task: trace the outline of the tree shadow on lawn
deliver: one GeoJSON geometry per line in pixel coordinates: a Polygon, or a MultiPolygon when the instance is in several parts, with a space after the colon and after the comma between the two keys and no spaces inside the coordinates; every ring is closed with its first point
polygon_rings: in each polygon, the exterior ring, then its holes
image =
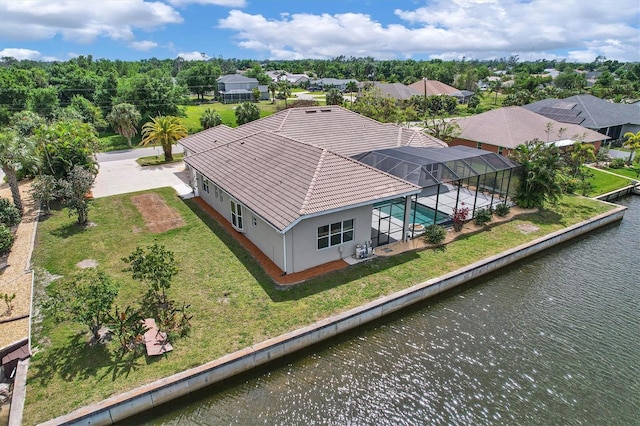
{"type": "Polygon", "coordinates": [[[89,225],[81,225],[76,222],[72,222],[72,223],[59,227],[50,231],[50,234],[58,238],[66,239],[74,236],[81,233],[85,232],[89,225]]]}
{"type": "Polygon", "coordinates": [[[230,250],[257,281],[273,302],[283,302],[297,300],[346,284],[352,281],[410,261],[419,257],[414,250],[393,256],[375,258],[365,262],[350,266],[309,279],[299,284],[283,286],[275,283],[247,249],[240,244],[232,235],[211,216],[192,200],[184,200],[185,203],[203,222],[230,250]]]}
{"type": "Polygon", "coordinates": [[[119,352],[114,355],[103,343],[90,344],[87,340],[87,333],[82,332],[73,336],[64,346],[44,349],[41,353],[36,355],[37,362],[33,362],[30,367],[31,373],[30,380],[37,381],[43,386],[48,385],[51,380],[58,376],[67,382],[95,377],[102,368],[109,367],[100,377],[98,381],[111,374],[112,382],[121,376],[127,377],[131,371],[137,369],[140,365],[134,354],[127,354],[123,355],[119,352]]]}

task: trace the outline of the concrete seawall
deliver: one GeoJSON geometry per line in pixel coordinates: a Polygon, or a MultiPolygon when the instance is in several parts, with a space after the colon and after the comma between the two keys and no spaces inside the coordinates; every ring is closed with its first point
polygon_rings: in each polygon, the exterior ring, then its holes
{"type": "Polygon", "coordinates": [[[218,382],[347,331],[450,289],[532,255],[606,225],[619,221],[623,218],[626,208],[617,206],[614,210],[477,262],[450,273],[415,285],[409,288],[305,327],[241,350],[205,364],[82,408],[68,414],[49,421],[45,425],[75,424],[108,425],[218,382]]]}

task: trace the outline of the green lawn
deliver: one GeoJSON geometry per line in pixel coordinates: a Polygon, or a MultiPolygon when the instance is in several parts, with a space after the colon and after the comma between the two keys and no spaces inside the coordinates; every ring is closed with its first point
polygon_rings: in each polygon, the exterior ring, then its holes
{"type": "Polygon", "coordinates": [[[634,166],[615,169],[613,168],[608,168],[602,169],[613,173],[628,177],[635,180],[640,180],[640,164],[634,166]]]}
{"type": "Polygon", "coordinates": [[[611,175],[602,171],[590,168],[588,169],[584,168],[590,173],[595,175],[587,180],[591,183],[591,189],[588,195],[592,197],[600,195],[622,188],[631,184],[631,181],[625,178],[611,175]]]}
{"type": "Polygon", "coordinates": [[[179,303],[185,301],[191,303],[194,316],[191,336],[174,341],[174,351],[159,359],[117,357],[111,344],[88,346],[86,330],[80,325],[69,323],[54,325],[48,318],[34,328],[34,346],[39,348],[33,357],[29,371],[24,423],[32,424],[64,414],[84,405],[201,364],[268,338],[273,337],[453,270],[606,211],[612,207],[580,196],[565,197],[552,211],[544,210],[496,227],[491,231],[464,237],[440,250],[413,251],[388,258],[380,258],[317,278],[285,291],[277,289],[250,255],[215,222],[190,201],[181,201],[171,188],[155,191],[184,218],[185,226],[160,234],[154,234],[145,229],[144,221],[131,201],[131,194],[92,200],[89,218],[95,225],[79,229],[65,210],[57,211],[39,224],[33,260],[37,271],[36,295],[42,292],[44,271],[50,274],[65,275],[77,269],[75,265],[83,259],[93,259],[122,285],[117,301],[119,307],[138,303],[145,288],[121,270],[126,266],[120,259],[131,253],[137,245],[146,246],[156,241],[174,251],[180,270],[168,294],[179,303]],[[541,229],[524,235],[517,226],[532,223],[541,229]]]}

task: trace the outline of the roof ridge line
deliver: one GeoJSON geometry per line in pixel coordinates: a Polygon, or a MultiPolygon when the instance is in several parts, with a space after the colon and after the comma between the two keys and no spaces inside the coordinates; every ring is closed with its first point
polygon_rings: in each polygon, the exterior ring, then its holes
{"type": "Polygon", "coordinates": [[[299,213],[301,216],[305,214],[307,207],[311,200],[312,194],[317,182],[317,179],[326,157],[328,150],[322,148],[322,152],[315,171],[313,176],[301,207],[299,213]]]}
{"type": "Polygon", "coordinates": [[[275,131],[277,132],[281,131],[283,126],[284,126],[285,121],[287,120],[293,108],[289,108],[285,115],[284,116],[277,130],[275,131]]]}

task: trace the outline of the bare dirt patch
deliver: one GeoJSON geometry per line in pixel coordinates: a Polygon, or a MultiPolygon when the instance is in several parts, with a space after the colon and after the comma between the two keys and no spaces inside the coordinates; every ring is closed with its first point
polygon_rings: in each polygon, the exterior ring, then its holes
{"type": "Polygon", "coordinates": [[[183,226],[185,223],[179,212],[167,205],[164,200],[159,194],[152,193],[131,196],[131,200],[143,217],[149,230],[154,233],[160,233],[183,226]]]}
{"type": "Polygon", "coordinates": [[[522,224],[517,227],[522,233],[526,235],[527,234],[538,231],[540,228],[537,226],[529,223],[526,223],[522,224]]]}
{"type": "Polygon", "coordinates": [[[92,259],[84,259],[76,264],[76,267],[83,269],[88,268],[93,268],[98,266],[98,262],[96,260],[92,259]]]}

